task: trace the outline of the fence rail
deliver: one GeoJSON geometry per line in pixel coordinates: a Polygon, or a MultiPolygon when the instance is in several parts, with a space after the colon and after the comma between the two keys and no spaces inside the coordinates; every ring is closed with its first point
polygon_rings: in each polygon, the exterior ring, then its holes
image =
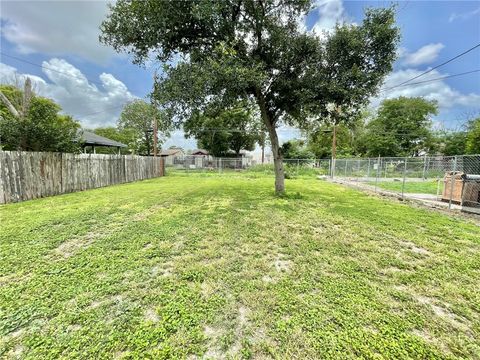
{"type": "Polygon", "coordinates": [[[164,163],[162,158],[125,155],[81,154],[9,151],[0,151],[0,204],[15,202],[102,187],[156,177],[164,175],[164,163]]]}

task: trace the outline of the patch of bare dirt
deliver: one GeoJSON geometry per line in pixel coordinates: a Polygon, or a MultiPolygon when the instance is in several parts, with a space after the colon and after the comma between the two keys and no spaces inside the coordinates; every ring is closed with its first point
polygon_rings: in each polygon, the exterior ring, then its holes
{"type": "Polygon", "coordinates": [[[76,254],[77,252],[87,248],[93,244],[96,241],[102,238],[104,238],[112,234],[113,230],[106,229],[101,231],[97,230],[93,230],[88,232],[84,235],[79,237],[75,237],[62,243],[56,248],[52,251],[54,256],[66,259],[76,254]]]}
{"type": "Polygon", "coordinates": [[[435,338],[425,330],[414,329],[412,332],[413,334],[414,335],[420,338],[427,343],[429,343],[439,348],[442,352],[447,354],[451,354],[451,352],[449,348],[441,341],[435,338]]]}
{"type": "Polygon", "coordinates": [[[151,275],[154,276],[161,276],[168,277],[173,275],[174,270],[171,262],[166,262],[165,264],[159,265],[154,266],[151,270],[151,275]]]}
{"type": "Polygon", "coordinates": [[[73,332],[78,331],[82,329],[82,326],[77,324],[72,324],[74,325],[70,325],[67,327],[67,331],[69,332],[73,332]]]}
{"type": "Polygon", "coordinates": [[[431,252],[428,250],[418,246],[415,244],[409,241],[400,241],[400,244],[405,247],[407,248],[414,253],[424,255],[426,256],[431,255],[431,252]]]}
{"type": "Polygon", "coordinates": [[[290,260],[284,260],[280,258],[277,258],[274,262],[274,266],[277,272],[289,272],[291,271],[292,263],[290,260]]]}
{"type": "Polygon", "coordinates": [[[448,307],[444,304],[441,306],[437,305],[434,299],[424,296],[419,295],[415,295],[415,299],[420,303],[429,307],[434,313],[437,317],[441,318],[449,323],[456,328],[461,330],[465,332],[470,332],[470,327],[466,323],[467,320],[459,317],[449,310],[448,307]]]}
{"type": "Polygon", "coordinates": [[[169,208],[170,204],[157,204],[149,208],[134,215],[132,218],[133,221],[143,221],[150,217],[151,216],[164,209],[165,209],[169,208]]]}
{"type": "Polygon", "coordinates": [[[145,312],[145,320],[151,322],[155,323],[159,321],[160,320],[158,315],[154,309],[147,309],[145,312]]]}

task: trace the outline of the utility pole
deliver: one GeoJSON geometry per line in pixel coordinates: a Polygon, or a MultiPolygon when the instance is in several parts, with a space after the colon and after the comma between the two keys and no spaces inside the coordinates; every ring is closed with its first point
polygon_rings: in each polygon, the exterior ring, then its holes
{"type": "MultiPolygon", "coordinates": [[[[157,109],[156,105],[156,101],[152,97],[153,117],[153,156],[157,158],[158,138],[158,120],[156,114],[157,109]]],[[[157,72],[155,69],[154,78],[154,88],[156,83],[157,77],[157,72]]]]}

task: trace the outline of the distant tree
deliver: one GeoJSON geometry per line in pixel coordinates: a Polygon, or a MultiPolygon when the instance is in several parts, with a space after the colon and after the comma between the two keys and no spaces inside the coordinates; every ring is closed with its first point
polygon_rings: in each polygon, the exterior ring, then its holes
{"type": "Polygon", "coordinates": [[[480,154],[480,117],[469,121],[467,126],[466,145],[466,154],[480,154]]]}
{"type": "MultiPolygon", "coordinates": [[[[354,119],[352,119],[347,123],[341,123],[336,126],[336,153],[337,157],[350,157],[360,155],[365,152],[364,145],[361,141],[365,128],[365,117],[369,115],[366,113],[354,119]]],[[[331,158],[332,154],[332,132],[333,126],[331,125],[325,124],[309,132],[308,133],[308,148],[314,153],[316,158],[319,159],[331,158]]]]}
{"type": "Polygon", "coordinates": [[[185,123],[184,130],[187,137],[196,137],[199,147],[205,149],[214,156],[228,156],[231,151],[238,157],[242,150],[254,150],[256,142],[259,136],[259,122],[254,121],[254,111],[247,104],[242,102],[233,107],[222,110],[212,109],[208,109],[202,113],[195,112],[193,116],[185,123]]]}
{"type": "Polygon", "coordinates": [[[77,132],[80,126],[71,116],[59,114],[61,107],[49,99],[37,96],[33,93],[27,79],[24,91],[10,85],[0,85],[1,100],[0,105],[0,138],[1,148],[5,150],[72,152],[78,152],[79,146],[77,132]]]}
{"type": "Polygon", "coordinates": [[[432,153],[439,153],[448,156],[460,155],[466,153],[466,146],[467,132],[465,131],[452,132],[446,131],[437,131],[433,132],[432,147],[432,153]]]}
{"type": "Polygon", "coordinates": [[[163,113],[150,104],[142,100],[136,100],[124,106],[120,116],[117,126],[120,133],[128,135],[127,143],[128,147],[134,154],[149,155],[153,154],[153,123],[155,116],[157,119],[159,133],[158,140],[158,150],[160,150],[162,145],[169,133],[169,126],[165,121],[165,117],[163,113]]]}
{"type": "Polygon", "coordinates": [[[293,139],[295,140],[290,140],[282,144],[281,149],[285,159],[314,159],[315,155],[307,146],[306,141],[297,139],[293,139]]]}
{"type": "Polygon", "coordinates": [[[224,108],[241,98],[255,101],[263,123],[268,132],[274,160],[276,193],[281,193],[285,190],[283,159],[276,128],[283,123],[303,127],[312,122],[324,121],[331,114],[326,105],[334,103],[336,110],[335,121],[360,109],[378,89],[384,78],[391,71],[400,31],[394,25],[394,9],[367,9],[362,24],[338,25],[333,32],[319,36],[301,29],[300,21],[312,8],[313,0],[228,0],[222,1],[120,0],[110,7],[110,13],[101,26],[102,33],[101,40],[119,51],[127,51],[134,54],[134,63],[143,64],[155,54],[158,60],[166,64],[162,78],[156,84],[153,96],[165,106],[172,121],[179,125],[190,119],[193,112],[214,105],[224,108]]]}
{"type": "MultiPolygon", "coordinates": [[[[136,144],[134,131],[129,129],[125,129],[121,130],[115,127],[100,127],[93,130],[95,134],[105,137],[109,139],[117,141],[127,145],[128,148],[120,148],[121,154],[129,154],[134,151],[128,147],[129,144],[136,144]]],[[[109,147],[96,147],[96,153],[116,154],[118,149],[109,147]]]]}
{"type": "Polygon", "coordinates": [[[428,150],[432,144],[431,115],[436,115],[438,110],[437,102],[433,101],[429,101],[418,97],[412,98],[401,97],[393,99],[388,99],[383,101],[380,106],[376,117],[371,121],[367,125],[366,131],[362,140],[366,149],[367,156],[414,156],[423,150],[428,150]]]}

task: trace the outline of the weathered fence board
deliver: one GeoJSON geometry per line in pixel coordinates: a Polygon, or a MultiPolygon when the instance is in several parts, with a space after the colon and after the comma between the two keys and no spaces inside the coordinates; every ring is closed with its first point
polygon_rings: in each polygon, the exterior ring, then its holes
{"type": "Polygon", "coordinates": [[[90,189],[162,176],[164,175],[164,164],[162,158],[147,157],[128,155],[81,154],[9,151],[0,151],[0,204],[23,201],[37,198],[90,189]]]}

